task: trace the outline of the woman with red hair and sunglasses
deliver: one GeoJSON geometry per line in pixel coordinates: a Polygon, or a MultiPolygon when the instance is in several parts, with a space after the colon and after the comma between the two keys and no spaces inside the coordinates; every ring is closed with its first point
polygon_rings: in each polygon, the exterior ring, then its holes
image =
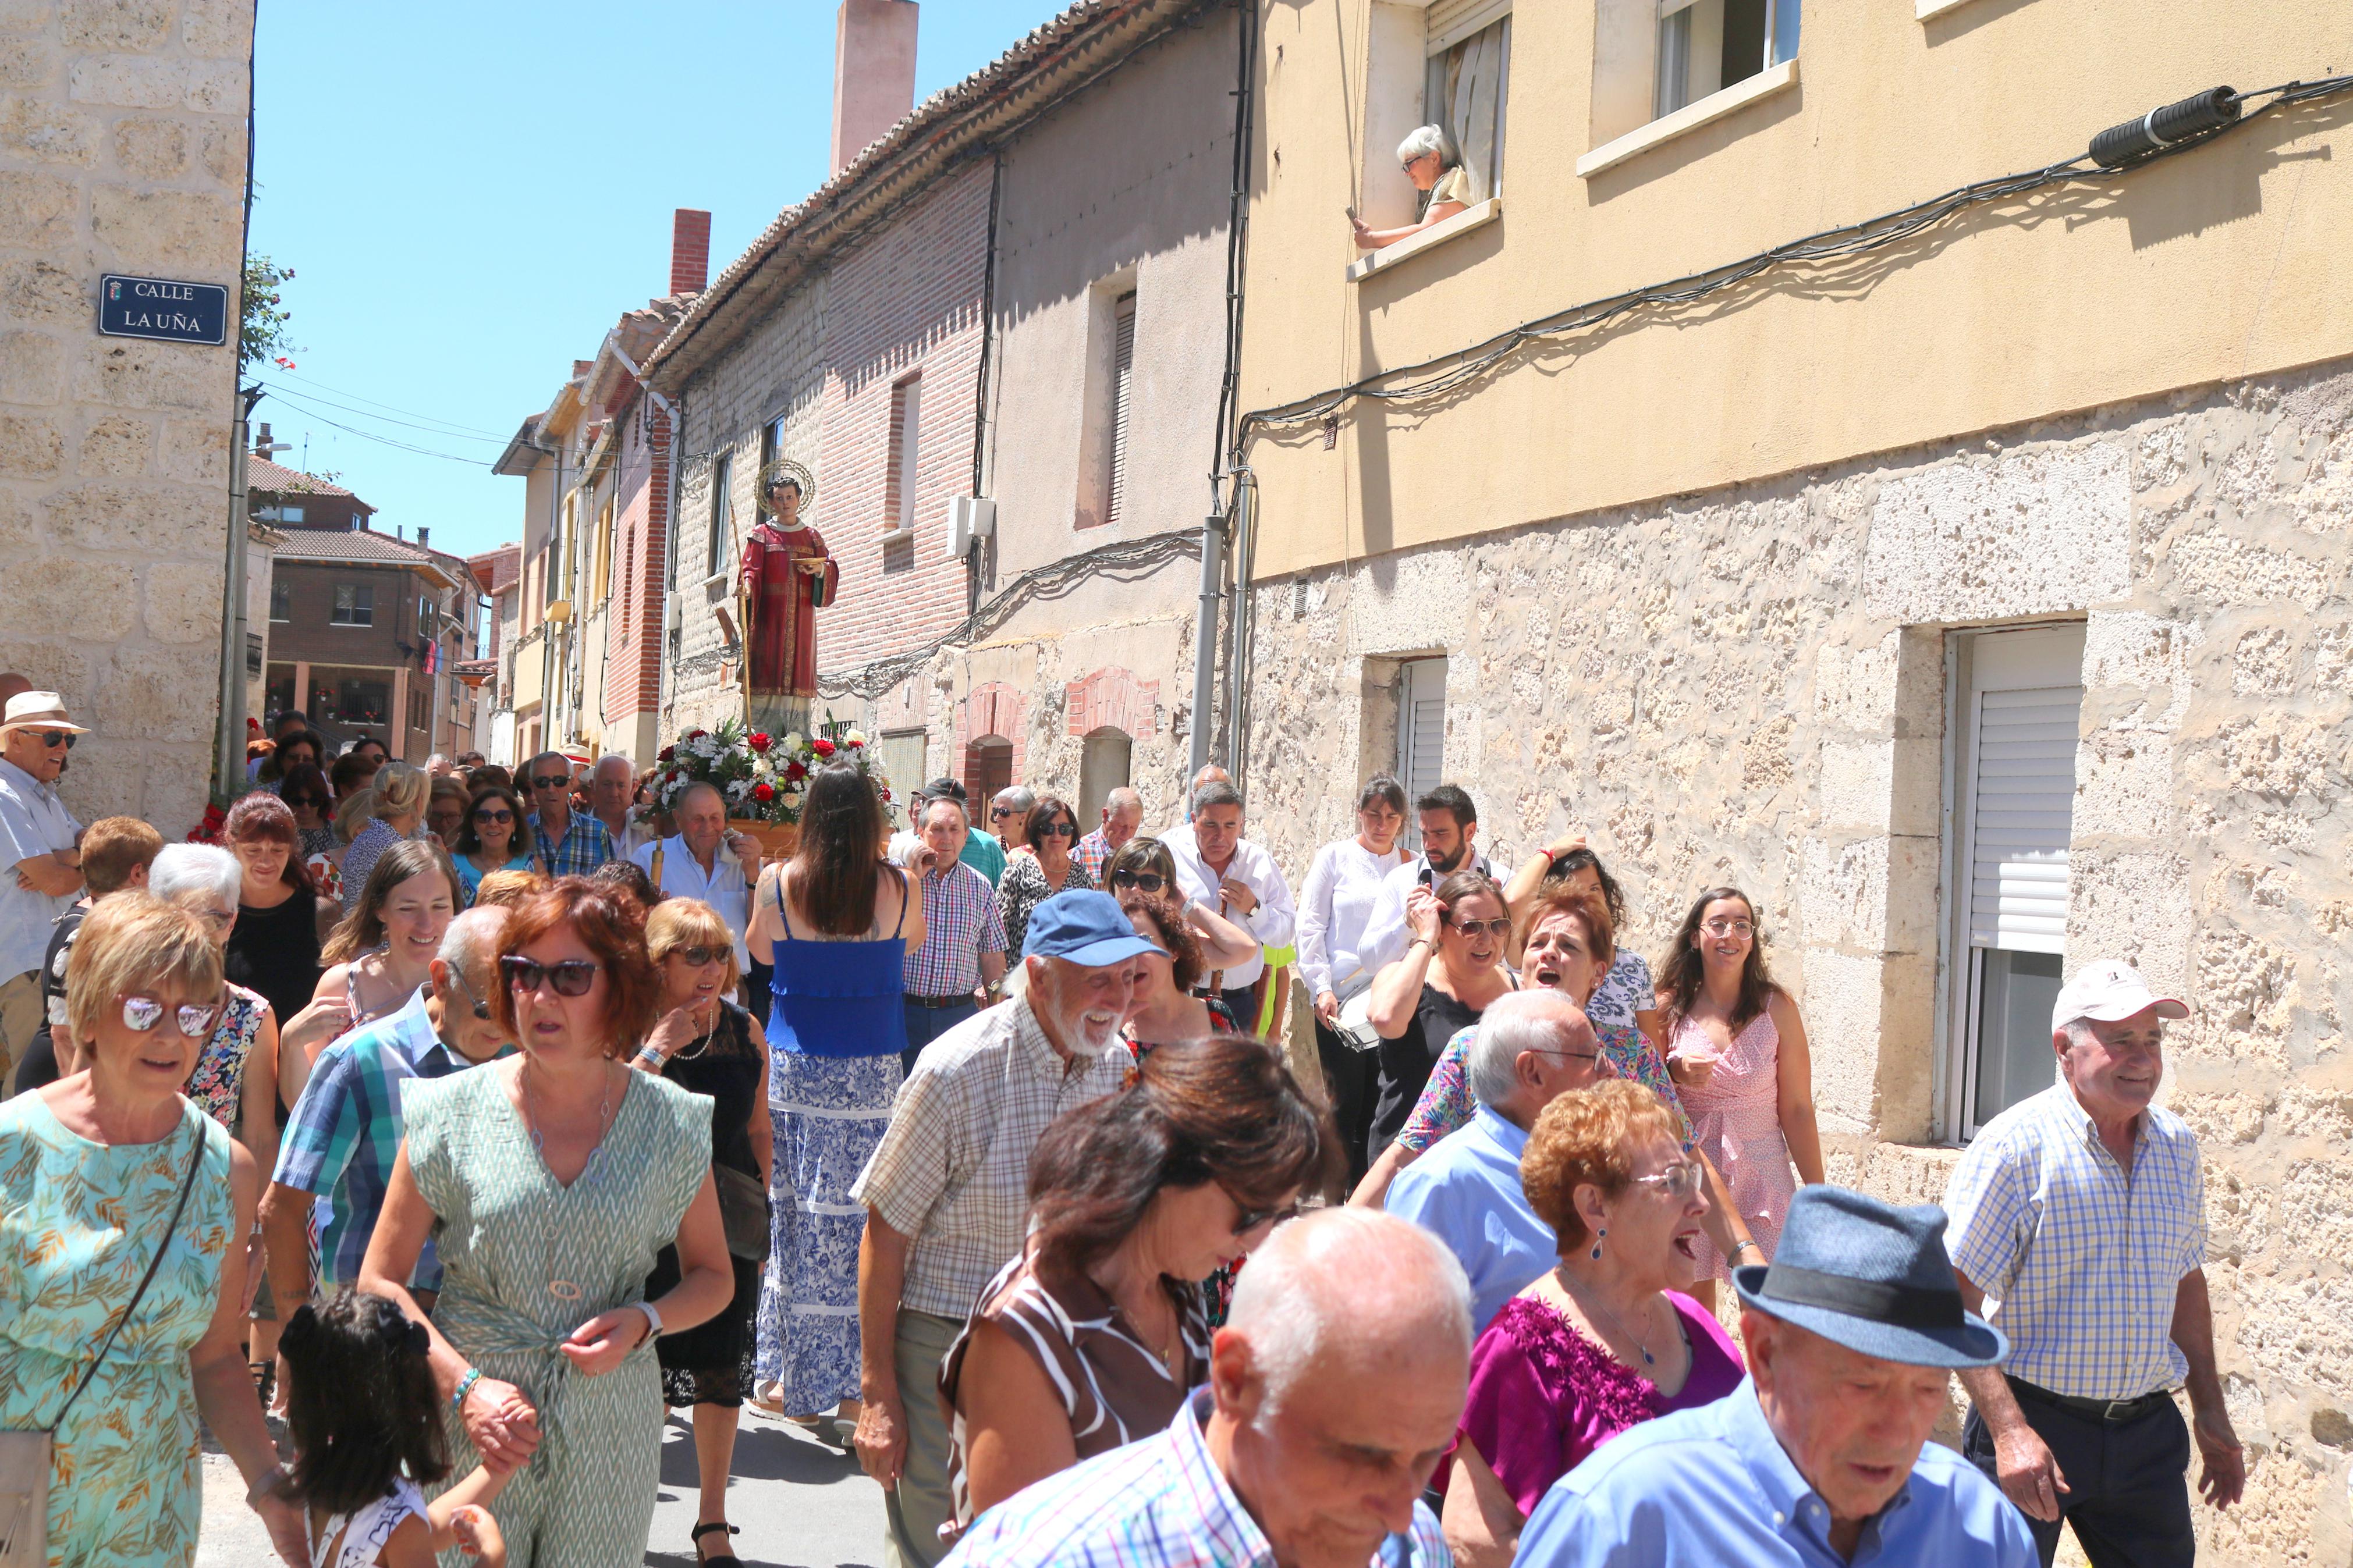
{"type": "Polygon", "coordinates": [[[548,1452],[516,1476],[493,1507],[515,1568],[622,1568],[642,1561],[655,1499],[664,1417],[656,1336],[702,1323],[725,1307],[735,1287],[710,1169],[712,1101],[624,1064],[649,1032],[661,990],[638,906],[617,888],[567,876],[517,908],[500,943],[500,984],[488,1001],[521,1053],[480,1070],[409,1087],[404,1146],[361,1271],[360,1289],[390,1298],[427,1329],[457,1466],[511,1470],[552,1440],[548,1452]],[[406,1288],[428,1234],[438,1247],[445,1283],[429,1322],[406,1288]],[[650,1301],[643,1289],[661,1247],[676,1242],[679,1282],[650,1301]]]}

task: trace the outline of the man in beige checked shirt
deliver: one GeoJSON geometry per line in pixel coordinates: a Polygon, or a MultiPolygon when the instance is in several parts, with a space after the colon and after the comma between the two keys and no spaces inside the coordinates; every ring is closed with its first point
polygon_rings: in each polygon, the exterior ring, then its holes
{"type": "Polygon", "coordinates": [[[886,1489],[886,1561],[895,1568],[932,1568],[946,1552],[937,1531],[953,1513],[947,1478],[949,1434],[934,1393],[938,1366],[985,1286],[1020,1250],[1026,1228],[1029,1158],[1043,1130],[1060,1113],[1121,1089],[1131,1061],[1119,1036],[1133,1004],[1140,954],[1158,951],[1138,936],[1113,900],[1100,891],[1072,890],[1047,900],[1032,913],[1024,947],[1025,994],[963,1023],[929,1044],[898,1093],[889,1129],[851,1193],[868,1210],[858,1269],[862,1408],[853,1442],[864,1468],[886,1489]]]}

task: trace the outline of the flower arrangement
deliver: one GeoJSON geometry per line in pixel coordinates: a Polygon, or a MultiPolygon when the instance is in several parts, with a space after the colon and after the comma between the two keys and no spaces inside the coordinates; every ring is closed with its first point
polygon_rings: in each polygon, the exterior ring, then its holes
{"type": "Polygon", "coordinates": [[[216,802],[208,805],[200,824],[186,834],[186,842],[222,846],[227,809],[216,802]]]}
{"type": "Polygon", "coordinates": [[[828,714],[815,737],[791,733],[776,738],[728,719],[712,730],[693,729],[658,753],[655,789],[663,809],[673,809],[678,795],[693,783],[708,783],[722,790],[731,817],[784,825],[798,823],[808,773],[831,761],[851,760],[874,785],[886,806],[894,795],[865,735],[828,714]]]}

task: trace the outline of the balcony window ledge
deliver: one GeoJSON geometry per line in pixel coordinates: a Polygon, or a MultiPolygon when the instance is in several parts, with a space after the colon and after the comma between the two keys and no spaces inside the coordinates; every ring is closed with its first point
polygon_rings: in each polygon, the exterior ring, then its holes
{"type": "Polygon", "coordinates": [[[1589,178],[1711,122],[1736,112],[1756,101],[1797,86],[1798,60],[1793,58],[1692,103],[1594,150],[1580,158],[1575,166],[1577,176],[1589,178]]]}
{"type": "Polygon", "coordinates": [[[878,535],[879,542],[886,544],[913,537],[915,531],[912,525],[901,525],[884,531],[878,535]]]}
{"type": "Polygon", "coordinates": [[[1915,21],[1925,22],[1968,4],[1970,0],[1915,0],[1915,21]]]}
{"type": "Polygon", "coordinates": [[[1389,247],[1366,254],[1348,267],[1346,276],[1351,282],[1359,282],[1457,237],[1498,220],[1502,215],[1502,197],[1495,196],[1467,207],[1461,212],[1389,247]]]}

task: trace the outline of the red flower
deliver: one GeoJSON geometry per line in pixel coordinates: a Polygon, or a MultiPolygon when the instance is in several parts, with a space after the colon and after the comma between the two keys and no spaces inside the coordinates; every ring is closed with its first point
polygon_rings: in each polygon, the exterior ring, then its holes
{"type": "Polygon", "coordinates": [[[676,749],[675,745],[663,747],[658,753],[658,761],[664,763],[671,762],[675,756],[676,749]]]}
{"type": "Polygon", "coordinates": [[[811,742],[811,749],[819,758],[829,758],[835,754],[837,748],[832,741],[820,737],[811,742]]]}
{"type": "Polygon", "coordinates": [[[764,754],[769,751],[773,743],[771,736],[765,732],[754,732],[746,737],[746,744],[755,752],[764,754]]]}
{"type": "Polygon", "coordinates": [[[751,792],[752,799],[764,803],[772,800],[776,793],[774,786],[765,781],[755,784],[751,792]]]}
{"type": "Polygon", "coordinates": [[[862,750],[864,742],[857,740],[849,740],[845,742],[852,751],[862,750]]]}
{"type": "Polygon", "coordinates": [[[886,804],[892,803],[894,798],[891,790],[886,787],[881,790],[881,799],[886,804]]]}
{"type": "Polygon", "coordinates": [[[682,739],[689,741],[703,737],[709,731],[699,728],[689,731],[682,739]]]}
{"type": "Polygon", "coordinates": [[[808,770],[805,763],[797,758],[788,763],[786,772],[786,776],[788,781],[797,781],[805,777],[808,770]]]}

